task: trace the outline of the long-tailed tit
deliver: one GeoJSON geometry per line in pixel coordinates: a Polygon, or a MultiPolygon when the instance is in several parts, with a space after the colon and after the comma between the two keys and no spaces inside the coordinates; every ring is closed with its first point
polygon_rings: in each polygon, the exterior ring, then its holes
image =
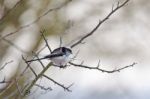
{"type": "Polygon", "coordinates": [[[38,61],[36,60],[50,59],[53,64],[57,66],[65,66],[71,59],[70,55],[72,54],[72,50],[70,48],[64,47],[60,47],[55,49],[51,52],[51,54],[39,59],[35,59],[27,61],[27,62],[38,61]]]}

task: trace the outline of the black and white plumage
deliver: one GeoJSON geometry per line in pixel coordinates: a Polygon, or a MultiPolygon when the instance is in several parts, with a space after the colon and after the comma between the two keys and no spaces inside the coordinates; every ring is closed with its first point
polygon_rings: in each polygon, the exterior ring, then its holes
{"type": "Polygon", "coordinates": [[[51,54],[39,59],[36,59],[27,61],[27,62],[38,61],[36,60],[50,59],[52,63],[53,61],[53,64],[59,66],[63,66],[67,64],[70,60],[71,59],[70,56],[72,54],[72,50],[70,48],[64,47],[60,47],[55,49],[51,52],[51,54]]]}

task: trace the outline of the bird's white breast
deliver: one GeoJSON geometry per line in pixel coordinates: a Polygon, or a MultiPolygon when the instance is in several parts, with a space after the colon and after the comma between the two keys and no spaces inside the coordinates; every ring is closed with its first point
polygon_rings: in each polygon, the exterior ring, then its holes
{"type": "Polygon", "coordinates": [[[59,57],[53,58],[51,60],[53,63],[54,64],[58,66],[63,66],[67,64],[70,60],[70,58],[68,56],[64,55],[59,57]]]}

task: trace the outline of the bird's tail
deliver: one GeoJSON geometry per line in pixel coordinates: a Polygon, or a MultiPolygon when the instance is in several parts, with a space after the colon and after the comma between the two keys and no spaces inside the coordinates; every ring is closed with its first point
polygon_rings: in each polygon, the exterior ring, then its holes
{"type": "Polygon", "coordinates": [[[27,63],[30,62],[36,61],[40,60],[47,59],[47,57],[43,57],[43,58],[34,59],[26,61],[27,63]]]}

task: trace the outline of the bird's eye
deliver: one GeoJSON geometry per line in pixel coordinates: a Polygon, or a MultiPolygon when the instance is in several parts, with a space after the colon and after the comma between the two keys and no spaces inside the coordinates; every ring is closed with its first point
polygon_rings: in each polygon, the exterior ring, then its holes
{"type": "Polygon", "coordinates": [[[63,46],[62,48],[62,52],[65,53],[66,51],[66,50],[63,46]]]}

